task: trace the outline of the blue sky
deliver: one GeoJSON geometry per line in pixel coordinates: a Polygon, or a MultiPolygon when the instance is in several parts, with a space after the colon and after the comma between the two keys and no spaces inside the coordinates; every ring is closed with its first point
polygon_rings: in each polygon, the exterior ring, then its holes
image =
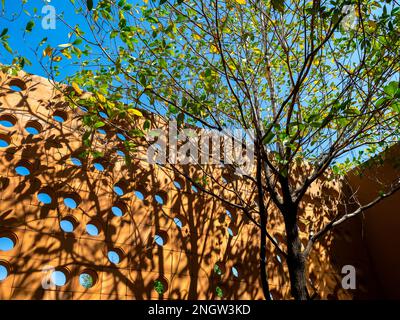
{"type": "MultiPolygon", "coordinates": [[[[0,44],[0,63],[9,65],[14,57],[20,55],[26,57],[31,61],[32,65],[25,65],[25,71],[46,77],[46,72],[38,62],[38,59],[34,53],[37,46],[43,38],[47,38],[47,44],[54,48],[60,44],[69,42],[69,35],[70,29],[59,20],[56,21],[56,30],[49,29],[47,30],[42,27],[42,10],[44,6],[49,5],[53,6],[56,10],[56,14],[62,16],[65,21],[72,26],[79,25],[84,32],[90,32],[82,15],[74,13],[73,6],[69,0],[30,0],[21,8],[22,0],[5,0],[5,7],[3,12],[0,12],[0,32],[6,28],[8,29],[9,41],[10,46],[16,52],[10,55],[0,44]],[[31,33],[25,33],[26,24],[32,20],[36,23],[31,33]],[[10,21],[14,14],[21,13],[14,21],[10,21]]],[[[56,79],[61,81],[66,77],[74,73],[75,69],[72,65],[76,61],[74,57],[70,60],[64,59],[59,63],[62,74],[56,79]]],[[[144,0],[127,0],[132,4],[142,4],[144,0]]],[[[85,3],[85,0],[76,0],[76,3],[85,3]]],[[[376,14],[380,14],[381,10],[377,10],[376,14]]],[[[45,46],[37,52],[41,53],[45,46]]],[[[94,0],[94,6],[99,1],[94,0]]]]}
{"type": "MultiPolygon", "coordinates": [[[[46,30],[42,28],[42,10],[45,5],[50,5],[54,7],[57,15],[62,15],[64,20],[73,26],[78,24],[83,31],[88,31],[84,18],[80,15],[75,13],[72,5],[69,0],[50,0],[50,2],[43,0],[30,0],[24,5],[22,10],[21,0],[5,0],[5,10],[0,15],[0,33],[4,28],[8,28],[9,42],[12,49],[19,53],[12,55],[9,53],[0,45],[0,63],[5,64],[10,64],[14,56],[19,55],[24,56],[32,62],[32,66],[25,65],[25,71],[42,76],[46,76],[46,72],[38,62],[38,58],[35,56],[34,51],[43,38],[47,37],[47,43],[52,47],[57,47],[57,45],[68,42],[68,34],[71,30],[59,20],[56,21],[56,30],[46,30]],[[35,21],[35,26],[31,33],[24,33],[26,25],[31,20],[35,21]],[[9,21],[12,16],[17,13],[22,13],[13,21],[9,21]]],[[[74,72],[74,68],[71,65],[75,60],[65,60],[60,63],[62,70],[62,78],[74,72]]],[[[139,0],[128,0],[127,2],[134,4],[143,2],[139,0]]],[[[93,0],[96,6],[97,0],[93,0]]],[[[77,4],[81,1],[76,0],[77,4]]]]}
{"type": "MultiPolygon", "coordinates": [[[[12,49],[18,52],[18,54],[28,58],[32,62],[32,66],[25,66],[25,70],[31,73],[45,76],[45,72],[38,63],[34,51],[40,41],[47,36],[48,42],[53,48],[59,44],[67,42],[69,29],[57,20],[55,30],[46,30],[41,27],[41,18],[36,16],[41,15],[42,8],[47,4],[42,0],[27,1],[29,2],[24,6],[24,10],[18,18],[11,22],[4,19],[4,16],[9,19],[15,13],[21,11],[20,6],[15,4],[16,0],[5,0],[5,11],[0,22],[0,29],[8,28],[9,39],[9,43],[12,49]],[[31,33],[24,33],[26,25],[31,19],[36,23],[31,33]],[[34,8],[38,9],[35,18],[34,8]]],[[[61,0],[53,0],[49,3],[56,8],[56,14],[65,14],[65,19],[80,23],[77,20],[78,16],[71,12],[71,6],[69,1],[61,0]]],[[[4,64],[9,64],[14,57],[2,48],[0,50],[0,62],[4,64]]],[[[72,71],[64,63],[63,70],[68,73],[72,71]]]]}

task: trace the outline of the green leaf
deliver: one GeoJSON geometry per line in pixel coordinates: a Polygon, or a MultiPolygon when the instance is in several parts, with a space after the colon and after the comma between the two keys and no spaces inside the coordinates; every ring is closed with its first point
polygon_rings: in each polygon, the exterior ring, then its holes
{"type": "Polygon", "coordinates": [[[35,24],[33,20],[32,20],[28,22],[25,29],[26,32],[31,32],[35,24]]]}
{"type": "Polygon", "coordinates": [[[274,137],[275,135],[271,130],[263,140],[263,143],[266,145],[270,143],[274,137]]]}
{"type": "Polygon", "coordinates": [[[90,12],[93,8],[93,0],[87,0],[87,7],[90,12]]]}
{"type": "Polygon", "coordinates": [[[144,86],[146,86],[147,82],[146,75],[143,73],[142,72],[139,76],[139,82],[144,86]]]}
{"type": "Polygon", "coordinates": [[[271,0],[272,7],[276,10],[282,13],[284,12],[284,0],[271,0]]]}
{"type": "Polygon", "coordinates": [[[393,97],[394,97],[397,92],[399,88],[399,83],[395,81],[391,81],[384,89],[384,91],[388,96],[393,97]]]}
{"type": "Polygon", "coordinates": [[[8,30],[8,28],[4,28],[1,33],[0,36],[0,38],[7,34],[8,30]]]}
{"type": "Polygon", "coordinates": [[[155,282],[154,280],[154,290],[160,295],[162,295],[163,294],[165,290],[164,285],[160,280],[156,280],[155,282]]]}
{"type": "Polygon", "coordinates": [[[150,16],[146,18],[148,22],[154,23],[158,23],[160,21],[155,17],[150,16]]]}
{"type": "Polygon", "coordinates": [[[159,64],[161,68],[166,69],[167,69],[167,64],[165,60],[161,58],[160,60],[159,58],[159,64]]]}
{"type": "Polygon", "coordinates": [[[91,133],[90,131],[86,131],[83,136],[82,138],[84,145],[89,147],[91,145],[91,141],[90,139],[91,133]]]}
{"type": "Polygon", "coordinates": [[[391,107],[393,110],[394,111],[399,114],[400,114],[400,102],[396,102],[392,104],[391,107]]]}
{"type": "Polygon", "coordinates": [[[96,129],[101,127],[105,126],[105,123],[101,121],[97,122],[94,126],[96,129]]]}
{"type": "Polygon", "coordinates": [[[13,51],[7,42],[2,42],[3,47],[10,53],[13,53],[13,51]]]}
{"type": "Polygon", "coordinates": [[[220,287],[216,287],[216,293],[218,297],[222,298],[223,296],[223,291],[220,287]]]}
{"type": "Polygon", "coordinates": [[[387,98],[383,98],[379,99],[376,103],[376,106],[379,107],[387,101],[387,98]]]}
{"type": "Polygon", "coordinates": [[[146,130],[148,130],[149,129],[151,124],[149,120],[146,120],[143,125],[143,129],[146,130]]]}
{"type": "Polygon", "coordinates": [[[223,274],[222,270],[221,269],[218,264],[215,264],[214,267],[214,271],[218,276],[219,274],[219,276],[223,274]]]}
{"type": "Polygon", "coordinates": [[[72,44],[73,45],[78,45],[82,43],[82,39],[81,38],[77,38],[72,44]]]}
{"type": "Polygon", "coordinates": [[[22,57],[20,60],[20,68],[23,69],[25,65],[25,58],[22,57]]]}

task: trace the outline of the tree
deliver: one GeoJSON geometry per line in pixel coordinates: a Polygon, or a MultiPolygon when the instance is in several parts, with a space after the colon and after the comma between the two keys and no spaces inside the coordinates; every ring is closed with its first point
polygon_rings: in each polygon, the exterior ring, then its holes
{"type": "MultiPolygon", "coordinates": [[[[293,298],[304,300],[309,298],[306,283],[306,260],[314,244],[333,228],[399,190],[399,176],[369,204],[360,204],[356,211],[338,216],[323,228],[310,235],[308,246],[302,250],[298,230],[300,204],[312,184],[329,171],[337,177],[399,141],[400,90],[399,83],[400,8],[397,1],[350,1],[248,0],[144,1],[140,4],[134,5],[125,0],[71,1],[80,16],[87,22],[87,27],[75,26],[60,18],[71,30],[71,39],[57,48],[46,47],[42,42],[39,52],[41,61],[52,78],[62,74],[57,64],[62,58],[78,58],[79,71],[67,80],[75,90],[70,97],[72,104],[90,106],[92,111],[84,118],[87,128],[99,128],[116,116],[142,116],[142,110],[153,112],[164,118],[176,120],[178,128],[187,124],[224,132],[234,128],[254,131],[255,171],[242,177],[255,184],[257,192],[257,208],[243,199],[227,200],[207,189],[207,185],[180,171],[189,180],[201,190],[243,211],[260,229],[260,276],[265,298],[269,299],[266,246],[269,239],[287,259],[293,298]],[[277,208],[284,219],[287,243],[285,253],[267,230],[268,212],[271,206],[277,208]],[[296,179],[292,178],[300,163],[308,163],[312,168],[296,179]],[[111,118],[105,120],[98,116],[99,103],[111,118]],[[94,93],[90,98],[82,99],[82,90],[94,93]]],[[[150,127],[146,121],[143,127],[125,132],[128,137],[143,135],[150,127]]],[[[90,129],[83,139],[90,145],[90,129]]]]}

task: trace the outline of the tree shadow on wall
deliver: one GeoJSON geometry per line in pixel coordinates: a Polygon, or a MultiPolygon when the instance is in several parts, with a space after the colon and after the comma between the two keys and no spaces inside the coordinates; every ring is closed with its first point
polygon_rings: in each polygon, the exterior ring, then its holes
{"type": "MultiPolygon", "coordinates": [[[[22,88],[18,93],[9,89],[10,78],[3,78],[0,90],[1,116],[12,116],[12,127],[1,127],[1,137],[5,137],[8,145],[0,149],[1,200],[0,211],[0,234],[14,239],[14,248],[0,255],[0,260],[7,264],[9,271],[7,281],[0,284],[0,297],[16,299],[258,299],[262,297],[258,277],[258,234],[254,226],[231,208],[229,217],[224,206],[200,191],[195,192],[189,182],[185,182],[170,168],[149,164],[138,155],[128,161],[120,153],[126,151],[117,136],[118,129],[108,127],[105,134],[97,133],[93,136],[92,147],[103,154],[100,158],[89,155],[82,156],[86,149],[82,141],[83,129],[81,120],[85,112],[70,109],[62,100],[60,93],[35,81],[35,77],[27,76],[13,81],[22,88]],[[30,172],[22,176],[15,171],[18,166],[30,172]],[[90,275],[89,285],[82,282],[82,274],[90,275]],[[179,189],[175,183],[179,180],[179,189]]],[[[192,167],[180,167],[194,175],[202,175],[202,169],[192,167]]],[[[218,184],[212,187],[223,196],[224,190],[218,184]]],[[[222,171],[214,175],[222,179],[222,171]]]]}

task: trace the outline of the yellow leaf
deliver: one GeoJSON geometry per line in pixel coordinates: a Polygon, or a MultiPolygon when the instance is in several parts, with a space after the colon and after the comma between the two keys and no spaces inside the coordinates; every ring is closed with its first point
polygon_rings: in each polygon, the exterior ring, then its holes
{"type": "Polygon", "coordinates": [[[106,99],[102,94],[98,93],[97,94],[98,98],[101,102],[105,103],[106,101],[106,99]]]}
{"type": "Polygon", "coordinates": [[[48,56],[50,57],[52,53],[52,49],[49,45],[47,48],[43,50],[43,56],[48,56]]]}
{"type": "Polygon", "coordinates": [[[211,44],[210,51],[213,53],[218,53],[219,52],[217,47],[213,44],[211,44]]]}
{"type": "Polygon", "coordinates": [[[72,57],[70,53],[69,54],[69,50],[62,50],[61,52],[66,58],[71,59],[72,57]]]}
{"type": "Polygon", "coordinates": [[[262,55],[262,52],[259,48],[255,47],[254,49],[253,47],[253,52],[258,55],[262,55]]]}
{"type": "Polygon", "coordinates": [[[81,95],[83,92],[78,85],[78,83],[77,85],[74,81],[72,84],[73,89],[75,90],[78,95],[81,95]]]}
{"type": "Polygon", "coordinates": [[[61,56],[57,56],[52,59],[52,60],[56,62],[58,62],[62,60],[62,57],[61,56]]]}
{"type": "Polygon", "coordinates": [[[193,33],[193,38],[196,40],[201,40],[202,37],[196,33],[193,33]]]}
{"type": "Polygon", "coordinates": [[[242,5],[246,4],[246,0],[235,0],[237,3],[242,5]]]}
{"type": "Polygon", "coordinates": [[[233,71],[236,71],[236,67],[234,63],[230,62],[231,63],[228,63],[229,68],[233,71]]]}
{"type": "Polygon", "coordinates": [[[126,110],[129,111],[127,112],[133,115],[135,115],[140,117],[144,116],[143,115],[139,110],[131,108],[131,109],[126,110]]]}

